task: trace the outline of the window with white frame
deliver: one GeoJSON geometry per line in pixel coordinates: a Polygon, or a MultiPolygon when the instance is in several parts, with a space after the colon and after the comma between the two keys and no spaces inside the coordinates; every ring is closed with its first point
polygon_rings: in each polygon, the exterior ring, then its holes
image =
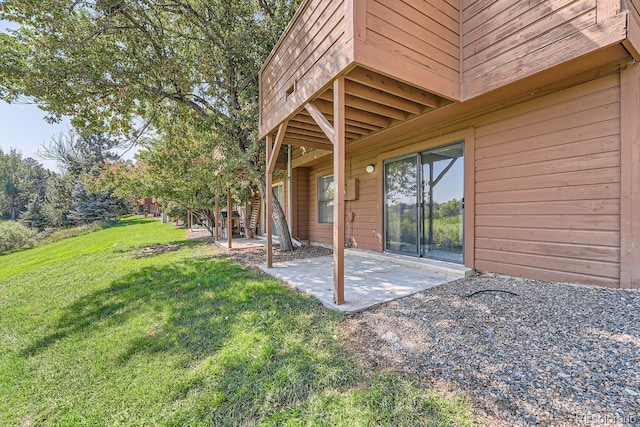
{"type": "Polygon", "coordinates": [[[334,184],[333,175],[329,175],[318,178],[318,222],[322,223],[333,224],[334,191],[334,184]]]}

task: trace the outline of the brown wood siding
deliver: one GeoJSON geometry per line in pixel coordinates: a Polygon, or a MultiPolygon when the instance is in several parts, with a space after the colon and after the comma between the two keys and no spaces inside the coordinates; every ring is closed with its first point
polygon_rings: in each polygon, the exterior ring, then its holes
{"type": "Polygon", "coordinates": [[[637,62],[640,61],[640,0],[626,0],[626,7],[629,12],[629,16],[627,30],[627,40],[623,41],[624,46],[637,62]]]}
{"type": "Polygon", "coordinates": [[[260,77],[261,86],[260,91],[260,134],[263,135],[275,127],[351,62],[352,56],[349,41],[353,36],[348,32],[350,19],[345,19],[345,0],[311,0],[304,4],[261,70],[260,77]],[[287,96],[287,92],[292,86],[296,89],[287,96]]]}
{"type": "Polygon", "coordinates": [[[309,238],[312,242],[331,244],[333,243],[333,237],[332,224],[322,224],[318,222],[318,178],[322,176],[333,174],[332,169],[332,159],[328,163],[310,170],[307,190],[308,194],[308,204],[309,238]]]}
{"type": "Polygon", "coordinates": [[[431,70],[453,82],[459,82],[459,21],[457,7],[441,0],[424,1],[420,0],[397,0],[391,1],[367,0],[367,27],[366,36],[367,44],[374,46],[382,50],[392,52],[399,57],[431,70]]]}
{"type": "Polygon", "coordinates": [[[293,213],[295,226],[292,233],[294,238],[295,237],[302,240],[309,240],[309,207],[310,203],[309,198],[309,168],[296,168],[293,172],[292,192],[295,192],[295,198],[296,202],[293,208],[293,213]]]}
{"type": "Polygon", "coordinates": [[[544,98],[531,109],[512,114],[506,109],[505,116],[476,129],[476,269],[550,280],[577,282],[616,286],[619,280],[620,260],[620,95],[619,76],[612,75],[544,98]]]}
{"type": "Polygon", "coordinates": [[[629,11],[636,16],[640,16],[640,0],[625,0],[625,2],[629,11]]]}
{"type": "MultiPolygon", "coordinates": [[[[365,154],[346,154],[346,173],[347,179],[358,178],[359,195],[357,200],[346,201],[345,208],[346,240],[351,242],[352,246],[369,250],[381,251],[380,240],[378,233],[379,210],[378,201],[377,171],[371,174],[365,172],[366,165],[376,161],[371,159],[371,153],[365,154]]],[[[332,225],[318,223],[317,187],[318,177],[333,174],[330,158],[325,163],[310,170],[307,188],[299,191],[305,191],[308,195],[306,213],[309,223],[309,237],[311,241],[328,244],[332,244],[332,225]]]]}
{"type": "MultiPolygon", "coordinates": [[[[620,155],[620,88],[619,73],[600,78],[464,121],[451,133],[425,140],[414,137],[347,152],[346,177],[359,179],[359,198],[346,204],[346,235],[357,248],[382,251],[382,162],[387,159],[470,138],[465,157],[474,159],[466,173],[467,184],[473,177],[474,195],[469,200],[475,211],[471,237],[465,243],[473,245],[473,260],[465,262],[477,269],[540,279],[618,286],[620,267],[621,160],[620,155]],[[376,172],[367,175],[365,168],[370,163],[376,164],[376,172]]],[[[309,196],[310,240],[331,244],[331,226],[317,224],[317,177],[332,173],[331,155],[310,167],[309,196]]],[[[473,215],[468,205],[467,214],[473,215]]],[[[431,131],[426,127],[423,135],[431,131]]]]}
{"type": "MultiPolygon", "coordinates": [[[[462,23],[463,33],[462,51],[463,63],[463,99],[471,98],[560,64],[568,60],[624,40],[626,33],[626,17],[620,14],[610,19],[598,20],[598,13],[604,14],[603,7],[595,0],[555,0],[526,2],[514,0],[488,1],[479,0],[475,1],[463,1],[462,23]]],[[[606,13],[615,14],[619,10],[613,7],[607,7],[606,13]]]]}

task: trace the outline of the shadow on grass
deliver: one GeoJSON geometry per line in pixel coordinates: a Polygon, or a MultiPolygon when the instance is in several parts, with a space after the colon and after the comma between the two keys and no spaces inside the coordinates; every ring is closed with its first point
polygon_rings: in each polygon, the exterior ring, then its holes
{"type": "Polygon", "coordinates": [[[125,217],[120,220],[121,221],[105,223],[103,227],[105,229],[124,227],[132,225],[138,225],[142,224],[155,223],[159,222],[159,218],[147,218],[132,216],[134,217],[125,217]]]}
{"type": "Polygon", "coordinates": [[[365,424],[424,425],[436,420],[448,424],[465,417],[453,406],[424,392],[410,380],[397,374],[366,372],[340,343],[338,327],[341,316],[326,309],[309,297],[289,290],[276,281],[265,279],[228,260],[192,259],[166,266],[142,269],[114,283],[108,288],[83,297],[67,308],[56,329],[29,347],[24,353],[31,356],[62,340],[105,335],[109,330],[147,322],[142,328],[121,337],[113,367],[115,376],[134,360],[150,365],[165,363],[164,369],[174,370],[177,381],[160,386],[171,415],[167,425],[209,424],[228,425],[263,423],[269,425],[297,422],[331,425],[353,425],[354,419],[365,424]]]}

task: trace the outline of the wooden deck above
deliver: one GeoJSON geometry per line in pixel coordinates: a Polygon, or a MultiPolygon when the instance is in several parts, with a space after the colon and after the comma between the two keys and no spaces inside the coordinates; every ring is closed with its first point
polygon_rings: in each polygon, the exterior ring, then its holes
{"type": "MultiPolygon", "coordinates": [[[[314,116],[314,112],[321,112],[331,126],[333,114],[332,82],[339,76],[345,76],[346,143],[348,144],[453,103],[460,103],[486,94],[611,46],[622,44],[631,55],[637,56],[640,39],[639,0],[544,0],[524,2],[517,0],[305,0],[260,71],[260,138],[274,132],[282,122],[288,120],[283,144],[327,150],[333,149],[314,116]]],[[[593,65],[586,61],[583,72],[593,65]]]]}
{"type": "MultiPolygon", "coordinates": [[[[450,102],[433,94],[357,66],[347,74],[345,80],[345,104],[346,130],[345,139],[348,144],[390,126],[394,123],[403,122],[409,118],[437,108],[450,102]]],[[[310,148],[332,150],[332,145],[312,115],[320,112],[333,126],[333,89],[329,88],[323,91],[301,109],[289,120],[283,143],[310,148]]]]}
{"type": "MultiPolygon", "coordinates": [[[[320,111],[330,110],[331,83],[338,75],[346,75],[348,80],[346,101],[349,139],[358,138],[386,127],[393,121],[401,120],[437,107],[447,100],[460,100],[460,45],[457,0],[306,0],[302,5],[262,68],[260,75],[260,137],[270,133],[284,120],[296,116],[290,126],[300,130],[287,135],[286,140],[299,141],[301,135],[309,136],[303,140],[312,143],[319,129],[305,125],[314,123],[309,114],[303,111],[308,101],[313,101],[320,111]]],[[[320,135],[322,143],[327,139],[320,135]]]]}

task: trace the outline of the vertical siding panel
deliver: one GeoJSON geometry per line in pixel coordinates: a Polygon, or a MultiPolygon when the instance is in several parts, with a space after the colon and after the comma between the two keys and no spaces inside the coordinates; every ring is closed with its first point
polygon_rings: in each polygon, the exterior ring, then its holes
{"type": "Polygon", "coordinates": [[[623,113],[621,119],[621,171],[621,274],[620,286],[624,288],[640,288],[640,120],[640,88],[638,84],[640,80],[640,65],[635,64],[621,72],[622,93],[621,98],[623,113]]]}

